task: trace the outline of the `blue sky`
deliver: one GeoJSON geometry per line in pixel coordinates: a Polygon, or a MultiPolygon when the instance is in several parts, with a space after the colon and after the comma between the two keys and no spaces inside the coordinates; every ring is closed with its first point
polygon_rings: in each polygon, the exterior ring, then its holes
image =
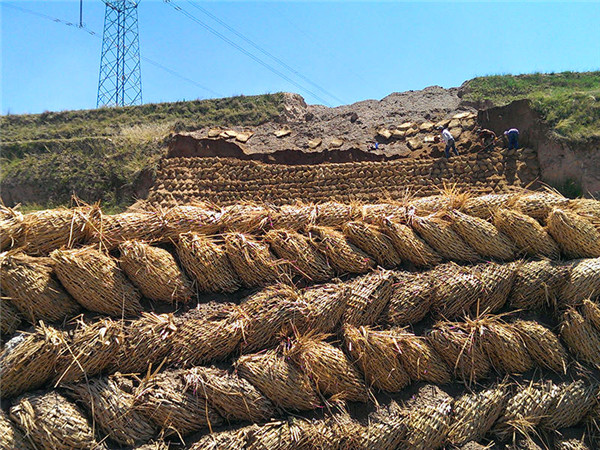
{"type": "MultiPolygon", "coordinates": [[[[379,99],[393,92],[424,88],[430,85],[457,86],[469,78],[489,74],[599,70],[600,63],[600,2],[407,2],[219,1],[194,2],[292,68],[305,78],[300,78],[246,43],[186,0],[170,0],[305,88],[319,95],[319,99],[271,72],[162,1],[142,0],[139,7],[140,48],[142,55],[192,80],[193,84],[142,60],[143,97],[144,103],[211,98],[217,96],[248,95],[286,91],[298,92],[311,104],[326,102],[331,106],[372,98],[379,99]],[[310,85],[306,79],[323,88],[327,94],[310,85]]],[[[104,4],[99,0],[84,0],[84,24],[100,34],[94,37],[83,30],[8,7],[12,5],[75,23],[79,20],[79,1],[2,1],[0,5],[1,23],[1,113],[26,113],[95,108],[96,102],[104,11],[104,4]]]]}

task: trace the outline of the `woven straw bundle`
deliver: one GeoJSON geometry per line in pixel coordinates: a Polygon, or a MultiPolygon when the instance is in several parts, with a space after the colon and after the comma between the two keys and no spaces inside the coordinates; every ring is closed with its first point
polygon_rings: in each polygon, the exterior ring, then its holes
{"type": "Polygon", "coordinates": [[[454,263],[448,263],[437,267],[430,272],[430,276],[433,281],[434,286],[433,291],[432,307],[436,317],[441,318],[451,319],[462,316],[473,308],[477,306],[478,301],[483,298],[485,287],[479,274],[471,268],[459,266],[454,263]]]}
{"type": "Polygon", "coordinates": [[[471,247],[481,256],[485,258],[492,258],[502,260],[512,260],[515,258],[516,250],[515,246],[508,236],[501,232],[493,225],[485,220],[456,211],[449,212],[452,223],[454,229],[463,239],[471,247]]]}
{"type": "Polygon", "coordinates": [[[171,208],[165,212],[164,217],[165,226],[164,233],[164,238],[176,240],[180,234],[191,232],[206,235],[210,235],[219,231],[221,227],[220,217],[222,213],[201,206],[189,205],[179,205],[171,208]]]}
{"type": "Polygon", "coordinates": [[[319,393],[324,396],[339,400],[367,402],[368,398],[368,392],[360,374],[345,354],[339,349],[328,343],[324,342],[320,336],[306,336],[297,338],[286,354],[316,385],[319,393]]]}
{"type": "Polygon", "coordinates": [[[179,258],[184,269],[196,282],[200,291],[205,292],[233,292],[239,289],[241,283],[228,258],[224,247],[217,244],[207,237],[192,233],[188,233],[180,235],[176,247],[179,258]]]}
{"type": "Polygon", "coordinates": [[[558,243],[565,254],[570,258],[591,258],[600,257],[600,232],[588,219],[568,210],[554,209],[548,218],[548,231],[558,243]]]}
{"type": "Polygon", "coordinates": [[[553,450],[591,450],[591,448],[586,445],[583,439],[574,438],[570,439],[566,438],[555,439],[553,450]]]}
{"type": "Polygon", "coordinates": [[[16,449],[29,450],[34,448],[31,443],[11,421],[3,410],[0,410],[0,449],[5,450],[16,449]]]}
{"type": "Polygon", "coordinates": [[[226,253],[235,271],[246,287],[252,287],[263,286],[280,278],[283,267],[282,265],[271,252],[268,245],[249,236],[239,233],[229,233],[224,236],[226,253]]]}
{"type": "Polygon", "coordinates": [[[96,378],[70,387],[70,393],[86,410],[92,417],[95,424],[101,432],[118,444],[131,446],[137,444],[143,444],[155,436],[156,429],[152,422],[147,416],[137,409],[136,402],[134,395],[120,388],[118,378],[96,378]]]}
{"type": "Polygon", "coordinates": [[[293,205],[271,206],[272,210],[270,220],[270,225],[276,229],[284,229],[296,231],[302,230],[316,222],[316,207],[312,205],[297,204],[293,205]]]}
{"type": "Polygon", "coordinates": [[[491,319],[480,319],[481,323],[476,326],[481,327],[480,332],[484,349],[488,355],[493,366],[499,373],[518,374],[523,373],[533,367],[533,362],[528,352],[524,341],[516,330],[510,325],[491,319]]]}
{"type": "Polygon", "coordinates": [[[597,331],[592,323],[584,318],[581,314],[574,309],[569,309],[564,313],[560,333],[561,338],[565,341],[570,351],[574,353],[579,358],[599,368],[600,368],[600,332],[597,331]]]}
{"type": "Polygon", "coordinates": [[[445,384],[451,382],[451,372],[448,366],[432,347],[430,343],[424,338],[404,330],[394,329],[389,332],[390,337],[394,339],[398,353],[398,357],[411,379],[419,381],[425,381],[438,384],[445,384]]]}
{"type": "Polygon", "coordinates": [[[81,207],[72,209],[52,209],[39,211],[27,214],[23,216],[22,250],[26,253],[32,255],[46,255],[55,249],[64,248],[70,248],[82,242],[88,237],[89,229],[88,223],[90,216],[97,209],[88,207],[81,207]]]}
{"type": "Polygon", "coordinates": [[[505,208],[514,196],[514,194],[506,193],[508,194],[491,194],[473,197],[467,199],[462,206],[462,211],[470,215],[484,219],[492,217],[494,211],[500,208],[505,208]]]}
{"type": "Polygon", "coordinates": [[[489,372],[491,368],[491,364],[483,347],[482,338],[478,335],[477,330],[464,323],[455,323],[447,322],[438,324],[428,333],[427,337],[434,349],[444,360],[454,372],[455,377],[470,383],[485,377],[489,372]]]}
{"type": "Polygon", "coordinates": [[[565,285],[561,292],[561,300],[568,305],[575,305],[580,303],[585,299],[589,298],[593,299],[600,296],[600,258],[595,258],[591,259],[584,259],[571,262],[570,279],[569,283],[565,285]]]}
{"type": "Polygon", "coordinates": [[[15,332],[23,319],[19,312],[12,303],[12,299],[5,297],[0,297],[0,334],[4,338],[5,336],[10,335],[15,332]]]}
{"type": "Polygon", "coordinates": [[[315,240],[317,247],[326,257],[329,264],[339,273],[363,273],[368,271],[376,264],[369,256],[349,242],[345,236],[340,232],[328,227],[312,226],[308,228],[309,236],[315,240]]]}
{"type": "Polygon", "coordinates": [[[0,355],[0,370],[2,386],[0,392],[1,398],[9,398],[39,387],[53,377],[58,356],[61,351],[66,344],[66,338],[63,332],[46,326],[41,322],[39,327],[31,335],[19,334],[5,344],[0,355]]]}
{"type": "Polygon", "coordinates": [[[407,429],[406,426],[406,415],[399,411],[386,412],[382,414],[376,411],[370,419],[368,425],[362,432],[362,441],[357,448],[395,450],[402,447],[401,444],[406,438],[407,429]]]}
{"type": "Polygon", "coordinates": [[[169,445],[165,442],[161,440],[157,440],[155,441],[151,441],[143,445],[134,447],[134,450],[169,450],[169,445]]]}
{"type": "Polygon", "coordinates": [[[20,242],[23,231],[23,215],[19,212],[13,209],[4,207],[5,206],[0,205],[0,251],[1,251],[14,246],[20,242]]]}
{"type": "Polygon", "coordinates": [[[252,425],[241,428],[223,431],[204,435],[195,443],[190,446],[190,450],[245,450],[246,446],[246,434],[249,430],[257,427],[257,425],[252,425]]]}
{"type": "Polygon", "coordinates": [[[103,319],[87,325],[83,320],[75,332],[71,342],[62,349],[57,362],[55,383],[69,383],[74,382],[97,375],[114,363],[123,341],[123,325],[110,319],[103,319]]]}
{"type": "Polygon", "coordinates": [[[86,418],[75,405],[56,392],[53,391],[42,395],[27,395],[20,398],[10,411],[10,416],[34,443],[41,448],[60,450],[105,448],[97,443],[94,437],[94,433],[86,418]]]}
{"type": "Polygon", "coordinates": [[[408,261],[419,267],[429,267],[441,263],[442,257],[417,235],[409,226],[386,219],[381,224],[382,229],[392,242],[401,259],[408,261]]]}
{"type": "Polygon", "coordinates": [[[547,414],[549,409],[558,393],[557,386],[551,383],[541,384],[533,384],[520,388],[513,396],[508,399],[506,407],[504,411],[496,423],[493,431],[502,439],[513,437],[518,433],[525,435],[531,434],[534,429],[547,414]]]}
{"type": "Polygon", "coordinates": [[[232,231],[242,233],[255,233],[267,227],[270,221],[270,213],[269,209],[262,205],[246,204],[234,204],[236,205],[227,206],[222,209],[219,219],[221,226],[224,231],[232,231]]]}
{"type": "Polygon", "coordinates": [[[222,416],[229,420],[243,420],[253,422],[260,422],[275,416],[275,407],[264,395],[245,379],[214,367],[196,367],[187,371],[185,375],[186,386],[194,392],[205,397],[210,405],[222,416]]]}
{"type": "Polygon", "coordinates": [[[409,202],[408,207],[414,209],[415,213],[419,215],[425,215],[446,209],[459,208],[465,200],[465,196],[450,192],[439,195],[428,196],[415,199],[409,202]]]}
{"type": "Polygon", "coordinates": [[[316,214],[315,217],[317,226],[330,227],[337,227],[354,220],[360,216],[360,210],[353,205],[334,202],[327,202],[315,205],[316,214]]]}
{"type": "Polygon", "coordinates": [[[566,351],[556,335],[547,328],[534,321],[529,321],[517,320],[511,324],[512,329],[518,333],[533,361],[540,366],[562,374],[566,373],[568,359],[568,355],[566,351]]]}
{"type": "Polygon", "coordinates": [[[77,250],[56,250],[50,255],[55,264],[55,272],[63,285],[76,301],[89,310],[118,317],[138,315],[142,308],[140,304],[141,295],[121,271],[113,258],[92,247],[85,247],[77,250]]]}
{"type": "Polygon", "coordinates": [[[123,331],[124,332],[123,343],[119,347],[119,351],[114,360],[114,364],[108,368],[112,372],[118,371],[122,373],[143,373],[149,370],[149,367],[159,367],[166,360],[172,349],[172,335],[177,329],[176,322],[172,314],[142,313],[142,317],[133,320],[126,324],[123,331]]]}
{"type": "Polygon", "coordinates": [[[534,218],[540,220],[545,220],[554,208],[568,207],[569,200],[559,194],[552,192],[536,192],[534,193],[517,196],[512,199],[508,206],[534,218]]]}
{"type": "Polygon", "coordinates": [[[507,401],[507,390],[502,386],[494,386],[490,388],[476,393],[468,393],[463,395],[454,402],[452,409],[451,423],[448,435],[449,441],[456,446],[460,446],[465,444],[470,441],[478,441],[484,437],[486,433],[490,430],[504,409],[507,401]]]}
{"type": "Polygon", "coordinates": [[[173,303],[187,302],[192,297],[193,293],[190,282],[178,266],[173,256],[166,250],[148,245],[139,241],[126,241],[119,245],[120,255],[119,265],[128,277],[144,296],[152,300],[173,303]]]}
{"type": "Polygon", "coordinates": [[[593,220],[600,220],[600,201],[593,199],[587,199],[582,198],[578,199],[570,200],[568,204],[569,208],[574,211],[581,215],[585,216],[593,220]]]}
{"type": "Polygon", "coordinates": [[[326,281],[333,278],[333,270],[329,265],[325,259],[312,244],[309,238],[296,232],[279,229],[275,229],[266,233],[265,240],[270,246],[274,253],[281,259],[286,261],[291,269],[299,275],[314,282],[326,281]]]}
{"type": "Polygon", "coordinates": [[[569,275],[569,266],[561,263],[544,260],[540,261],[526,261],[519,265],[513,286],[509,296],[511,308],[517,309],[534,310],[541,309],[546,306],[555,305],[558,297],[561,291],[568,281],[569,275]]]}
{"type": "Polygon", "coordinates": [[[432,293],[433,281],[431,277],[424,273],[417,273],[417,274],[397,272],[395,278],[390,299],[388,303],[388,307],[382,312],[382,318],[387,322],[399,326],[410,325],[421,321],[429,312],[433,299],[432,293]]]}
{"type": "Polygon", "coordinates": [[[343,322],[355,326],[371,325],[377,320],[381,313],[388,303],[392,293],[393,277],[392,271],[379,270],[357,278],[350,283],[350,293],[347,302],[347,308],[343,318],[343,322]]]}
{"type": "Polygon", "coordinates": [[[582,313],[584,318],[595,327],[596,331],[600,332],[600,306],[596,303],[587,299],[583,301],[582,313]]]}
{"type": "Polygon", "coordinates": [[[309,332],[322,333],[331,333],[337,330],[340,322],[346,310],[348,301],[351,291],[351,287],[345,283],[331,283],[323,285],[310,287],[302,291],[301,297],[303,312],[305,319],[302,324],[296,324],[299,332],[304,335],[309,332]]]}
{"type": "Polygon", "coordinates": [[[363,251],[375,260],[379,266],[388,268],[392,268],[400,264],[401,260],[389,237],[376,227],[365,222],[356,221],[346,223],[343,227],[343,232],[352,244],[363,251]]]}
{"type": "Polygon", "coordinates": [[[314,448],[311,446],[313,438],[320,439],[315,434],[315,428],[311,427],[309,422],[301,419],[292,418],[285,421],[279,421],[253,427],[245,432],[245,437],[246,445],[244,448],[248,450],[270,450],[305,449],[314,448]]]}
{"type": "Polygon", "coordinates": [[[243,318],[243,340],[241,345],[244,353],[249,353],[275,346],[282,336],[289,335],[296,323],[302,323],[304,319],[303,310],[300,303],[300,297],[297,291],[290,286],[279,284],[264,289],[253,295],[240,304],[240,312],[243,318]]]}
{"type": "Polygon", "coordinates": [[[169,356],[170,361],[182,366],[192,366],[227,357],[237,348],[242,338],[242,323],[234,317],[218,320],[209,320],[202,314],[192,310],[181,317],[181,320],[171,338],[172,351],[169,356]]]}
{"type": "Polygon", "coordinates": [[[129,212],[112,215],[97,214],[93,215],[90,222],[92,228],[89,239],[89,243],[99,243],[101,248],[111,250],[115,248],[122,242],[133,240],[148,242],[155,242],[164,239],[165,222],[164,215],[159,211],[145,211],[143,212],[129,212]]]}
{"type": "MultiPolygon", "coordinates": [[[[316,448],[324,450],[328,448],[335,450],[340,450],[358,448],[362,448],[361,445],[365,431],[365,427],[350,417],[346,411],[342,410],[341,412],[336,412],[325,419],[317,422],[316,426],[321,437],[316,448]]],[[[375,449],[380,447],[371,447],[375,449]]]]}
{"type": "Polygon", "coordinates": [[[481,259],[474,249],[467,245],[464,241],[453,229],[450,222],[446,220],[443,215],[434,215],[432,216],[420,217],[416,216],[412,218],[411,224],[414,230],[418,232],[423,239],[436,251],[445,259],[452,260],[470,262],[474,262],[481,259]]]}
{"type": "Polygon", "coordinates": [[[269,351],[265,353],[242,356],[238,359],[235,366],[240,376],[246,379],[272,401],[275,405],[285,409],[307,410],[316,408],[320,403],[316,393],[310,381],[306,375],[297,369],[284,358],[274,351],[269,351]]]}
{"type": "Polygon", "coordinates": [[[519,250],[524,253],[530,256],[542,256],[557,260],[560,255],[560,248],[556,242],[540,224],[538,221],[527,215],[515,210],[501,209],[494,212],[493,222],[496,228],[513,240],[519,250]]]}
{"type": "Polygon", "coordinates": [[[554,430],[574,426],[583,420],[596,404],[596,396],[598,393],[598,385],[589,383],[582,380],[578,380],[573,382],[559,385],[557,394],[555,395],[547,413],[540,423],[541,426],[549,430],[554,430]]]}
{"type": "Polygon", "coordinates": [[[479,277],[483,286],[483,295],[473,307],[474,312],[478,315],[495,312],[501,309],[507,301],[515,280],[518,268],[518,264],[512,263],[499,264],[492,262],[476,267],[479,272],[479,277]]]}
{"type": "Polygon", "coordinates": [[[185,377],[187,371],[175,370],[161,373],[143,381],[136,408],[147,416],[167,435],[175,434],[182,436],[201,430],[207,427],[218,426],[222,424],[223,420],[219,414],[208,404],[202,392],[193,390],[187,383],[185,377]]]}
{"type": "Polygon", "coordinates": [[[391,392],[397,392],[410,383],[410,378],[399,359],[393,336],[387,331],[373,331],[366,327],[357,328],[347,325],[343,328],[345,347],[361,370],[369,386],[373,386],[379,389],[391,392]]]}
{"type": "Polygon", "coordinates": [[[21,254],[7,255],[2,261],[2,287],[5,294],[12,298],[12,302],[29,322],[34,324],[41,320],[48,322],[60,322],[79,313],[80,307],[65,291],[52,275],[54,271],[51,262],[48,258],[35,258],[21,254]]]}
{"type": "Polygon", "coordinates": [[[442,447],[448,435],[451,417],[452,405],[451,399],[446,399],[440,403],[433,405],[425,405],[417,409],[410,411],[406,423],[407,432],[404,444],[407,448],[417,450],[434,450],[442,447]]]}
{"type": "Polygon", "coordinates": [[[371,204],[363,205],[361,209],[361,215],[363,220],[368,223],[377,225],[382,223],[382,221],[386,219],[401,222],[405,222],[407,218],[407,211],[406,207],[400,204],[390,203],[380,203],[376,204],[371,204]]]}

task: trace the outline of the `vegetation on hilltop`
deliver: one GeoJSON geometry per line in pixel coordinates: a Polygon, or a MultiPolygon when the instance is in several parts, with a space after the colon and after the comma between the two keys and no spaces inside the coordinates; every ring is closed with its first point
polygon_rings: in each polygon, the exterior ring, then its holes
{"type": "Polygon", "coordinates": [[[283,93],[257,96],[242,96],[220,99],[143,105],[120,108],[102,108],[95,110],[70,111],[23,115],[5,115],[0,120],[2,143],[0,180],[4,190],[23,185],[36,191],[36,185],[43,194],[37,202],[41,208],[67,204],[73,192],[89,203],[100,199],[108,209],[117,210],[133,203],[133,185],[143,171],[152,171],[162,155],[165,137],[172,131],[191,130],[213,125],[228,126],[254,126],[274,119],[282,113],[283,93]]]}
{"type": "Polygon", "coordinates": [[[553,74],[501,75],[478,77],[466,82],[461,88],[463,99],[468,101],[481,102],[488,100],[498,106],[504,105],[516,100],[528,98],[533,106],[549,124],[558,136],[577,141],[584,141],[590,138],[600,138],[600,71],[593,72],[566,72],[553,74]]]}

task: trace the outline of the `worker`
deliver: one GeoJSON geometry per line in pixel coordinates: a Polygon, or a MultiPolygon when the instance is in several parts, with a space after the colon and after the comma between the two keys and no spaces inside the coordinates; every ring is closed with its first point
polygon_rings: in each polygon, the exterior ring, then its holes
{"type": "Polygon", "coordinates": [[[488,129],[484,129],[478,128],[477,133],[482,143],[483,151],[489,151],[493,150],[494,145],[496,138],[496,134],[492,131],[488,129]]]}
{"type": "Polygon", "coordinates": [[[449,151],[451,148],[453,152],[456,156],[460,156],[456,148],[454,139],[450,132],[445,128],[441,126],[436,127],[440,132],[442,137],[446,143],[445,150],[445,157],[449,159],[450,155],[449,151]]]}
{"type": "Polygon", "coordinates": [[[511,129],[504,131],[504,135],[507,137],[508,141],[508,148],[509,150],[514,149],[518,149],[519,147],[518,141],[519,133],[518,129],[514,128],[511,128],[511,129]]]}

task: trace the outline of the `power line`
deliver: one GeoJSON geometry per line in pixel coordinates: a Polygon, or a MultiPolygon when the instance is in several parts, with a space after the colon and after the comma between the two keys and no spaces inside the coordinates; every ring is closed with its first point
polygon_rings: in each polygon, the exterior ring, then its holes
{"type": "Polygon", "coordinates": [[[331,106],[330,103],[312,91],[301,85],[286,75],[236,43],[195,16],[171,0],[164,0],[164,2],[190,19],[198,24],[205,29],[230,45],[253,60],[281,78],[287,81],[301,90],[307,93],[327,106],[331,106]]]}
{"type": "Polygon", "coordinates": [[[344,104],[345,102],[336,96],[315,83],[279,58],[266,50],[244,35],[233,28],[213,14],[204,8],[188,0],[189,4],[220,24],[225,28],[256,49],[276,62],[281,66],[285,68],[326,95],[338,101],[340,104],[344,104]]]}
{"type": "MultiPolygon", "coordinates": [[[[98,39],[102,39],[99,34],[85,25],[81,27],[74,23],[48,15],[10,4],[4,2],[1,6],[12,8],[28,14],[34,15],[48,20],[84,31],[98,39]]],[[[223,94],[217,92],[187,77],[182,75],[171,69],[170,69],[156,61],[141,55],[141,59],[150,64],[169,73],[174,76],[186,81],[218,97],[223,97],[223,94]]]]}

